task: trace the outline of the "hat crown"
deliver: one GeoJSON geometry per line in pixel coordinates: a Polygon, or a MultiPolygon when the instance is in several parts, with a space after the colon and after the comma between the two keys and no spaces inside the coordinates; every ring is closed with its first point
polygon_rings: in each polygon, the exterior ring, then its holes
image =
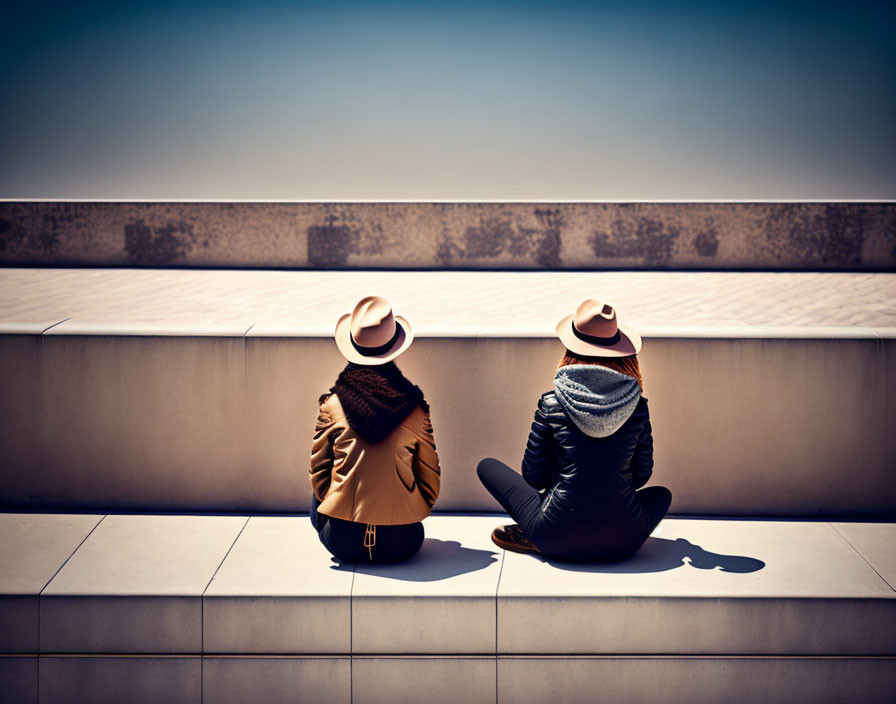
{"type": "Polygon", "coordinates": [[[356,344],[362,347],[378,347],[387,343],[394,337],[396,330],[396,323],[391,306],[387,300],[380,296],[368,296],[359,301],[352,312],[350,328],[352,337],[356,344]]]}
{"type": "Polygon", "coordinates": [[[596,337],[607,338],[613,337],[618,331],[616,313],[613,307],[593,299],[588,299],[580,304],[574,316],[573,323],[575,329],[584,334],[596,337]]]}

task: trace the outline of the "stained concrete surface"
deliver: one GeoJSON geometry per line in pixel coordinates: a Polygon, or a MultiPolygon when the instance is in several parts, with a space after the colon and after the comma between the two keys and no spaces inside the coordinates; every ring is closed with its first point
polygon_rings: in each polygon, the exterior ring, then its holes
{"type": "Polygon", "coordinates": [[[0,201],[0,263],[45,265],[64,264],[145,266],[294,267],[339,269],[348,267],[560,269],[564,268],[839,269],[893,270],[896,266],[896,206],[891,203],[832,202],[674,203],[525,203],[318,203],[26,202],[0,201]]]}

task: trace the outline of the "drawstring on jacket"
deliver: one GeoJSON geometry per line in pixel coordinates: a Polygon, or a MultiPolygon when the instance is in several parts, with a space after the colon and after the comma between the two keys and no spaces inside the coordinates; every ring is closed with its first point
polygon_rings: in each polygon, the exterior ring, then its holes
{"type": "Polygon", "coordinates": [[[373,561],[372,548],[376,543],[376,524],[367,524],[365,529],[363,545],[368,548],[371,561],[373,561]]]}

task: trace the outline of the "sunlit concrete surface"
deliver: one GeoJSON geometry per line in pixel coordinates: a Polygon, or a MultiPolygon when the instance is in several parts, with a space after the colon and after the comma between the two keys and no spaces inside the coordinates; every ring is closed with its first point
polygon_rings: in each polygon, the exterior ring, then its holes
{"type": "Polygon", "coordinates": [[[38,608],[37,597],[69,557],[102,519],[100,515],[82,515],[0,514],[0,641],[4,643],[3,652],[38,652],[38,608]]]}
{"type": "Polygon", "coordinates": [[[248,518],[231,516],[174,516],[121,515],[106,517],[41,593],[40,643],[42,652],[151,653],[198,653],[202,651],[202,619],[201,596],[248,518]]]}
{"type": "MultiPolygon", "coordinates": [[[[840,524],[817,522],[666,519],[634,559],[614,565],[568,565],[488,548],[490,528],[508,520],[506,516],[437,516],[425,520],[428,539],[415,557],[396,566],[339,565],[321,549],[307,516],[280,517],[107,516],[72,555],[62,550],[51,563],[59,571],[47,587],[32,594],[41,601],[41,630],[47,609],[64,589],[94,600],[97,607],[78,627],[86,633],[116,630],[116,639],[70,638],[12,657],[7,637],[0,638],[0,671],[13,701],[29,701],[38,688],[49,701],[65,699],[67,691],[89,691],[94,701],[136,700],[221,701],[282,701],[299,691],[334,701],[413,701],[426,686],[435,688],[434,701],[447,701],[451,692],[473,702],[542,701],[550,690],[562,701],[627,701],[628,696],[704,702],[731,699],[753,680],[744,701],[887,701],[896,681],[893,634],[896,593],[881,576],[890,556],[843,539],[840,524]],[[327,570],[350,586],[339,597],[350,599],[362,628],[394,634],[407,650],[393,653],[390,643],[362,633],[343,639],[337,652],[314,652],[315,641],[328,651],[335,642],[323,633],[324,623],[307,615],[320,605],[320,586],[327,570]],[[196,613],[196,627],[216,637],[197,640],[193,651],[170,639],[152,654],[143,651],[158,619],[171,631],[193,629],[193,618],[167,622],[159,608],[152,619],[145,599],[174,603],[200,578],[194,595],[206,605],[196,613]],[[224,590],[250,600],[273,602],[288,627],[309,630],[301,652],[273,652],[293,646],[268,615],[244,605],[230,614],[208,608],[224,590]],[[394,605],[378,615],[368,611],[371,594],[394,605]],[[458,655],[456,644],[471,634],[479,652],[458,655]],[[471,597],[489,603],[490,618],[469,609],[471,597]],[[242,652],[214,652],[223,645],[243,648],[242,652]],[[489,642],[475,636],[482,627],[491,631],[489,642]]],[[[68,516],[35,515],[31,530],[9,533],[2,571],[26,573],[33,554],[46,553],[58,540],[40,525],[67,522],[68,516]]],[[[896,524],[849,523],[857,533],[896,541],[896,524]]],[[[4,523],[19,517],[3,514],[4,523]]]]}
{"type": "Polygon", "coordinates": [[[350,653],[351,633],[351,599],[353,576],[351,569],[338,569],[306,519],[256,516],[250,518],[204,593],[203,630],[203,646],[206,653],[350,653]]]}
{"type": "Polygon", "coordinates": [[[374,293],[388,297],[397,313],[406,317],[418,335],[513,335],[552,336],[556,322],[590,296],[614,305],[620,320],[649,332],[652,328],[770,326],[826,327],[896,327],[896,274],[844,273],[658,272],[412,272],[376,271],[258,271],[106,269],[30,269],[0,268],[0,323],[68,322],[56,332],[103,332],[103,324],[121,325],[146,334],[189,334],[190,325],[200,334],[233,327],[263,334],[331,335],[338,317],[349,310],[359,298],[374,293]]]}
{"type": "Polygon", "coordinates": [[[308,505],[307,459],[319,395],[330,387],[344,363],[331,338],[334,321],[362,295],[377,290],[390,296],[397,313],[408,316],[419,337],[399,363],[430,401],[444,481],[436,511],[497,510],[475,477],[476,462],[489,455],[518,466],[538,396],[548,389],[563,348],[553,335],[553,324],[587,295],[599,296],[618,306],[620,319],[641,328],[645,340],[641,358],[656,440],[655,482],[670,486],[675,513],[830,516],[892,514],[896,509],[895,438],[890,431],[896,400],[888,371],[894,360],[894,274],[563,274],[207,272],[197,271],[0,270],[9,295],[0,300],[0,363],[3,502],[6,507],[165,510],[305,511],[308,505]],[[866,481],[854,481],[858,464],[866,481]]]}
{"type": "MultiPolygon", "coordinates": [[[[5,507],[149,510],[305,511],[309,504],[308,460],[318,396],[330,387],[345,363],[330,337],[58,335],[0,335],[1,436],[0,496],[5,507]]],[[[654,480],[672,489],[674,513],[833,516],[891,514],[896,510],[895,437],[891,432],[895,398],[886,371],[893,363],[896,341],[862,328],[830,329],[808,336],[773,336],[761,328],[751,332],[759,337],[704,335],[646,338],[641,356],[656,442],[654,480]],[[855,481],[856,466],[861,466],[863,481],[855,481]]],[[[539,395],[548,390],[563,347],[549,337],[420,337],[400,361],[401,367],[424,391],[430,404],[443,481],[436,511],[498,510],[476,477],[475,464],[488,455],[518,467],[539,395]]]]}
{"type": "Polygon", "coordinates": [[[896,535],[891,524],[845,523],[832,523],[833,527],[857,550],[892,588],[896,589],[896,535]]]}
{"type": "Polygon", "coordinates": [[[480,654],[494,651],[496,629],[494,599],[501,570],[501,553],[490,540],[492,529],[507,522],[504,516],[458,518],[434,515],[425,521],[426,541],[418,556],[402,564],[357,566],[352,591],[352,646],[355,653],[431,654],[464,653],[480,654]]]}
{"type": "MultiPolygon", "coordinates": [[[[498,595],[498,649],[499,653],[714,654],[866,654],[889,655],[896,651],[896,593],[876,571],[826,523],[683,520],[665,520],[633,559],[613,565],[564,565],[513,553],[505,555],[498,595]]],[[[890,541],[896,540],[896,524],[881,524],[890,541]]]]}

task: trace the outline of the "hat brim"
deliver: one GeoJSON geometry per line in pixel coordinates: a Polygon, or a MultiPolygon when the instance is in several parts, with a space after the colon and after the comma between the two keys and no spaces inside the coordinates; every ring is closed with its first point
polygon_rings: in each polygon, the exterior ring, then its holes
{"type": "Polygon", "coordinates": [[[341,354],[350,362],[361,365],[375,366],[384,364],[396,358],[409,348],[414,338],[413,333],[407,321],[401,316],[394,316],[395,320],[399,327],[399,335],[392,347],[384,352],[377,355],[369,356],[361,354],[353,345],[351,339],[351,313],[342,316],[337,323],[334,335],[336,344],[341,354]]]}
{"type": "Polygon", "coordinates": [[[570,314],[559,321],[555,329],[556,334],[567,349],[576,354],[583,356],[616,357],[630,356],[638,353],[642,345],[641,337],[632,329],[623,325],[617,325],[620,335],[620,339],[616,344],[605,346],[591,343],[581,339],[574,334],[572,327],[574,314],[570,314]]]}

